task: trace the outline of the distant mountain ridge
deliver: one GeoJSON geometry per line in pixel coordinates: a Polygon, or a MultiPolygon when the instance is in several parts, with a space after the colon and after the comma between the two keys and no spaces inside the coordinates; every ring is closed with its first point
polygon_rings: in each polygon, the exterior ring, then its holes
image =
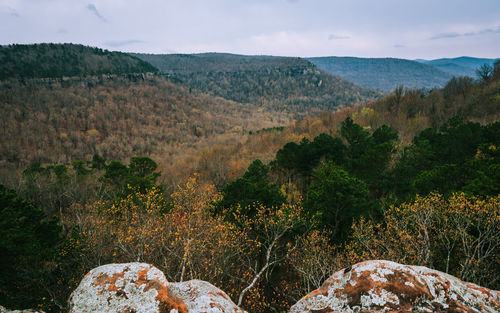
{"type": "Polygon", "coordinates": [[[496,59],[477,58],[471,57],[445,58],[432,60],[426,60],[422,59],[412,60],[393,58],[372,58],[340,57],[333,56],[329,57],[319,57],[309,58],[307,59],[319,68],[335,75],[338,75],[354,83],[367,88],[373,88],[385,91],[392,91],[398,86],[402,85],[409,88],[426,88],[428,89],[444,87],[447,82],[454,76],[468,76],[476,79],[476,70],[484,64],[492,65],[496,59]]]}
{"type": "MultiPolygon", "coordinates": [[[[274,56],[260,56],[242,55],[226,53],[213,53],[185,54],[152,54],[130,53],[130,55],[137,57],[153,64],[164,73],[177,74],[181,73],[204,72],[225,72],[246,71],[251,70],[256,71],[266,69],[270,67],[277,67],[284,64],[282,62],[282,57],[274,56]]],[[[298,60],[301,58],[289,58],[298,60]]]]}
{"type": "Polygon", "coordinates": [[[36,78],[54,78],[66,76],[87,76],[107,74],[123,74],[136,73],[157,72],[158,70],[150,64],[139,59],[122,52],[113,52],[94,47],[90,47],[77,44],[63,44],[44,43],[25,45],[17,44],[5,46],[0,46],[0,80],[11,78],[25,79],[36,78]]]}
{"type": "Polygon", "coordinates": [[[451,58],[443,58],[431,60],[418,59],[415,61],[425,64],[431,65],[444,71],[452,74],[455,76],[469,76],[475,78],[476,76],[476,70],[484,64],[494,65],[493,64],[497,59],[480,58],[476,58],[472,57],[462,56],[463,57],[451,58]]]}
{"type": "Polygon", "coordinates": [[[366,103],[379,97],[381,92],[360,87],[344,79],[321,70],[307,60],[296,57],[252,56],[218,53],[205,53],[203,54],[169,54],[165,55],[143,54],[131,54],[152,64],[168,77],[179,81],[187,87],[227,99],[243,103],[258,103],[265,107],[276,109],[283,109],[300,115],[322,110],[332,110],[360,103],[366,103]]]}
{"type": "Polygon", "coordinates": [[[321,57],[309,58],[307,59],[321,69],[333,74],[338,75],[361,86],[368,88],[373,88],[385,91],[391,91],[400,85],[411,88],[428,88],[441,87],[445,85],[447,81],[453,77],[453,75],[431,65],[425,64],[415,61],[393,58],[367,58],[345,57],[335,57],[321,57]]]}

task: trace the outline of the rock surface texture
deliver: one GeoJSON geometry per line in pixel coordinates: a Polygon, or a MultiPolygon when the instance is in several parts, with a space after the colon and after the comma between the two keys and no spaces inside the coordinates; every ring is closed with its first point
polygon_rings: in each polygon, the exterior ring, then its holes
{"type": "Polygon", "coordinates": [[[77,288],[72,294],[70,298],[70,312],[75,313],[87,312],[154,313],[158,312],[165,313],[188,313],[187,308],[182,299],[173,294],[168,286],[168,283],[163,273],[152,265],[141,263],[126,263],[124,264],[110,264],[98,267],[90,271],[82,280],[77,288]]]}
{"type": "Polygon", "coordinates": [[[31,310],[32,309],[20,310],[9,310],[2,306],[0,306],[0,313],[44,313],[43,311],[31,310]]]}
{"type": "Polygon", "coordinates": [[[146,313],[245,313],[244,311],[234,304],[224,292],[207,282],[196,280],[177,283],[169,283],[162,272],[152,265],[141,263],[127,263],[123,264],[109,264],[93,269],[83,278],[78,287],[70,297],[70,313],[97,312],[146,313]]]}
{"type": "Polygon", "coordinates": [[[390,312],[500,312],[500,292],[487,289],[471,283],[464,282],[448,274],[424,267],[403,265],[388,261],[366,261],[335,273],[318,289],[307,295],[291,308],[291,313],[308,312],[326,313],[333,312],[357,312],[361,313],[390,312]]]}
{"type": "Polygon", "coordinates": [[[189,281],[176,283],[171,283],[169,286],[174,294],[183,299],[187,307],[189,312],[204,313],[245,313],[245,311],[235,305],[226,293],[209,283],[204,281],[196,280],[189,281]]]}

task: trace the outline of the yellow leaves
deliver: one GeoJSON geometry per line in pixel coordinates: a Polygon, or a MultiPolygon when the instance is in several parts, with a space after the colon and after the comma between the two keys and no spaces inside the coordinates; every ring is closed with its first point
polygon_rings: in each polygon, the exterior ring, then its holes
{"type": "Polygon", "coordinates": [[[92,138],[94,138],[94,139],[99,137],[100,136],[100,132],[98,130],[94,129],[89,129],[86,133],[86,135],[92,138]]]}
{"type": "Polygon", "coordinates": [[[431,194],[426,197],[417,197],[415,201],[390,208],[384,213],[383,223],[379,224],[361,219],[353,225],[353,240],[346,248],[346,252],[365,257],[368,250],[370,259],[389,259],[397,262],[415,264],[428,266],[448,272],[463,279],[470,280],[479,279],[486,272],[485,268],[491,268],[500,248],[500,196],[480,199],[459,193],[452,195],[448,200],[438,194],[431,194]]]}

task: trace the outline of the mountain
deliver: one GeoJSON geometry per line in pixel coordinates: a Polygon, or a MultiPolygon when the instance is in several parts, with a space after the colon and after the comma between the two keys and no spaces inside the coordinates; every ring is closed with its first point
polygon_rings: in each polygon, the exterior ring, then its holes
{"type": "Polygon", "coordinates": [[[476,76],[476,70],[484,64],[493,65],[496,59],[478,58],[470,57],[462,56],[464,57],[452,58],[445,58],[430,60],[421,60],[423,59],[415,60],[421,63],[431,65],[444,71],[452,74],[455,76],[467,76],[475,78],[476,76]]]}
{"type": "Polygon", "coordinates": [[[0,80],[4,80],[10,78],[51,78],[67,76],[83,76],[107,74],[121,74],[136,73],[157,72],[156,68],[144,61],[124,53],[118,52],[111,52],[103,49],[73,44],[61,44],[43,43],[39,44],[24,45],[18,44],[4,46],[0,46],[0,80]]]}
{"type": "Polygon", "coordinates": [[[113,76],[103,80],[96,80],[91,77],[72,81],[53,80],[49,81],[0,81],[0,100],[1,106],[0,123],[3,131],[0,140],[0,167],[25,167],[32,162],[51,163],[59,162],[66,164],[75,159],[89,159],[95,152],[110,160],[123,160],[136,155],[150,155],[165,165],[175,162],[178,155],[187,156],[192,149],[199,149],[208,145],[212,146],[262,128],[285,125],[291,121],[283,114],[278,112],[259,111],[256,105],[247,105],[203,94],[193,94],[187,89],[160,77],[154,76],[141,80],[131,79],[127,76],[113,76]]]}
{"type": "Polygon", "coordinates": [[[164,75],[190,88],[216,96],[242,103],[256,103],[263,107],[275,110],[284,110],[299,115],[327,109],[332,110],[353,105],[359,103],[366,103],[379,97],[382,93],[360,87],[339,77],[331,75],[321,70],[305,59],[288,57],[260,56],[250,56],[214,53],[184,55],[183,54],[157,55],[149,54],[132,54],[157,67],[164,75]]]}
{"type": "Polygon", "coordinates": [[[307,59],[319,68],[335,75],[338,75],[361,86],[368,88],[373,88],[385,91],[391,91],[400,85],[410,88],[426,88],[443,87],[446,83],[453,75],[430,65],[425,64],[418,62],[404,59],[388,58],[367,58],[345,57],[316,57],[307,59]]]}
{"type": "Polygon", "coordinates": [[[144,61],[127,54],[70,44],[40,44],[36,45],[14,45],[1,47],[0,80],[0,124],[3,131],[0,140],[0,172],[22,168],[33,162],[50,163],[60,162],[66,164],[76,159],[86,159],[97,153],[108,159],[123,160],[135,155],[149,155],[161,162],[164,167],[174,163],[180,154],[184,157],[207,146],[222,144],[263,128],[287,125],[291,121],[286,111],[269,111],[256,104],[245,104],[201,93],[196,93],[162,76],[146,72],[157,72],[156,68],[144,61]]]}
{"type": "MultiPolygon", "coordinates": [[[[426,128],[432,127],[437,129],[452,117],[459,116],[465,120],[477,122],[484,124],[493,123],[500,120],[500,65],[489,81],[482,82],[461,78],[452,78],[443,89],[434,89],[428,92],[422,90],[398,88],[392,93],[380,99],[363,106],[349,107],[333,112],[324,112],[320,115],[308,115],[296,120],[288,127],[271,129],[250,135],[243,144],[234,145],[234,148],[226,147],[226,151],[233,151],[223,154],[227,165],[244,163],[243,169],[257,158],[269,162],[275,157],[278,150],[291,141],[299,143],[305,138],[311,141],[317,136],[324,133],[334,136],[338,135],[342,124],[346,117],[350,117],[364,129],[372,131],[384,125],[388,125],[398,131],[402,146],[410,143],[416,135],[426,128]]],[[[217,153],[220,149],[212,149],[213,154],[217,153]]],[[[218,167],[222,163],[219,157],[217,161],[218,167]]],[[[240,169],[239,176],[244,173],[240,169]]]]}

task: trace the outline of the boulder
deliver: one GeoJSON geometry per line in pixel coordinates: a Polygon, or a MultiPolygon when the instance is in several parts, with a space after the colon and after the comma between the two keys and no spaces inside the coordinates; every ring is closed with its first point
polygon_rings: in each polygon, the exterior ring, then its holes
{"type": "Polygon", "coordinates": [[[152,265],[141,263],[127,263],[123,264],[109,264],[94,269],[85,276],[70,297],[70,313],[96,312],[147,313],[145,312],[174,313],[247,313],[232,302],[228,295],[208,282],[197,280],[175,283],[169,283],[162,272],[152,265]]]}
{"type": "Polygon", "coordinates": [[[70,298],[70,313],[90,312],[150,313],[188,313],[187,308],[182,299],[173,294],[163,273],[155,267],[151,265],[142,263],[127,263],[123,264],[110,264],[98,267],[90,271],[82,280],[77,288],[72,294],[70,298]]]}
{"type": "Polygon", "coordinates": [[[45,313],[42,311],[34,310],[30,309],[20,310],[11,310],[7,309],[4,307],[0,305],[0,313],[45,313]]]}
{"type": "Polygon", "coordinates": [[[428,312],[500,312],[500,292],[481,287],[471,283],[464,282],[448,274],[420,266],[410,266],[388,261],[366,261],[341,270],[332,275],[319,289],[315,290],[303,298],[291,308],[291,313],[308,312],[326,313],[333,312],[428,312]]]}
{"type": "Polygon", "coordinates": [[[190,280],[190,281],[175,283],[171,283],[169,286],[174,294],[175,294],[184,301],[190,313],[244,313],[246,312],[232,302],[228,295],[218,288],[207,282],[198,280],[190,280]]]}

